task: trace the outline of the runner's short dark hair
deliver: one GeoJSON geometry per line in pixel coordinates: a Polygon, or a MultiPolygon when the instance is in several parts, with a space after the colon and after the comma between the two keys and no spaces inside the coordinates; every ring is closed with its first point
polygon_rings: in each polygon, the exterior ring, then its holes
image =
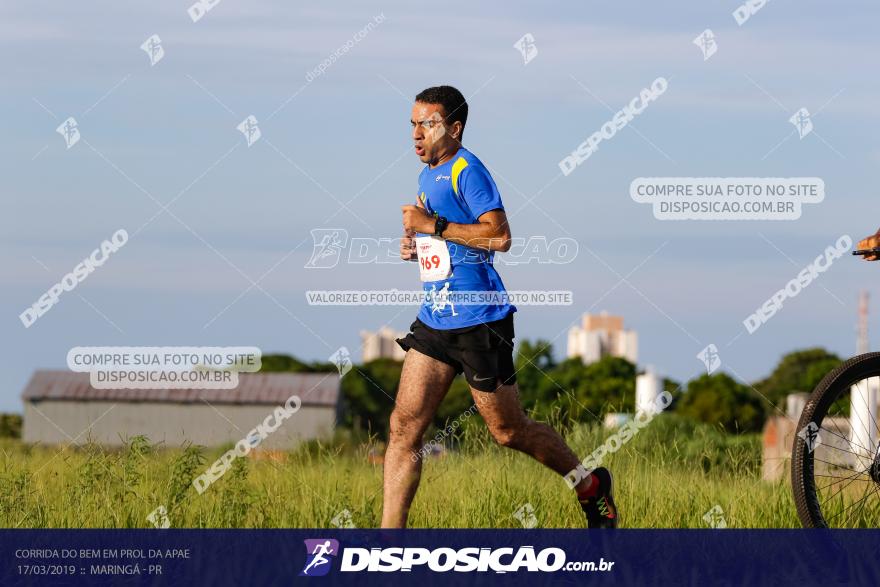
{"type": "Polygon", "coordinates": [[[417,94],[415,101],[428,104],[438,104],[443,106],[446,116],[446,122],[450,124],[460,120],[463,130],[466,124],[468,113],[468,105],[464,97],[460,91],[452,86],[443,85],[428,88],[417,94]]]}

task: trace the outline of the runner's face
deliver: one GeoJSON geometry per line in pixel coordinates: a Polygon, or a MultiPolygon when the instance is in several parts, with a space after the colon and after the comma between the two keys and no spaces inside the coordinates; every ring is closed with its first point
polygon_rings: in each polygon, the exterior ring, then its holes
{"type": "Polygon", "coordinates": [[[416,102],[413,107],[411,116],[412,134],[415,153],[423,163],[431,163],[439,159],[442,153],[449,149],[451,143],[457,142],[450,135],[444,120],[445,112],[442,105],[416,102]]]}

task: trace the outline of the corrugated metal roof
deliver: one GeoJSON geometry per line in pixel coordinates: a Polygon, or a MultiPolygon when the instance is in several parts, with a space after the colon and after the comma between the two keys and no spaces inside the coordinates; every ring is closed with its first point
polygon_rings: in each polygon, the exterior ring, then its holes
{"type": "Polygon", "coordinates": [[[298,395],[304,405],[335,406],[339,395],[339,377],[335,372],[325,373],[239,373],[239,386],[233,389],[95,389],[90,384],[89,374],[59,370],[39,370],[34,372],[22,394],[23,401],[67,400],[72,401],[157,402],[184,403],[194,403],[206,401],[212,404],[270,404],[281,405],[292,395],[298,395]]]}

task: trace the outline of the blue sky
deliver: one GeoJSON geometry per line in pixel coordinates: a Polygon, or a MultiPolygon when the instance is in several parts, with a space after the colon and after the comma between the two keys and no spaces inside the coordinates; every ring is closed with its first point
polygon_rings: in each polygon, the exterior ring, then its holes
{"type": "Polygon", "coordinates": [[[740,27],[731,15],[738,2],[602,3],[445,3],[439,9],[398,2],[307,5],[223,0],[195,24],[186,13],[189,1],[140,4],[93,2],[86,8],[41,1],[0,6],[3,136],[0,146],[2,272],[1,306],[4,325],[0,410],[20,411],[20,391],[34,368],[63,368],[70,347],[93,345],[248,345],[322,361],[340,346],[358,349],[360,329],[407,328],[416,309],[308,307],[303,293],[309,289],[417,288],[415,265],[340,265],[330,270],[306,270],[313,228],[345,228],[351,237],[395,237],[400,227],[399,205],[412,201],[420,165],[411,151],[408,122],[412,96],[424,87],[449,82],[471,98],[465,144],[492,169],[516,236],[575,237],[580,252],[572,264],[500,267],[508,289],[571,289],[576,303],[570,307],[523,307],[517,318],[518,337],[554,339],[561,357],[568,327],[587,308],[620,314],[640,335],[640,363],[683,381],[701,372],[695,355],[709,342],[718,345],[724,369],[747,381],[764,376],[785,351],[820,344],[844,356],[854,353],[857,292],[864,287],[876,295],[877,267],[843,257],[752,336],[741,322],[843,233],[858,239],[880,226],[874,176],[880,160],[877,143],[876,4],[770,1],[740,27]],[[798,221],[672,222],[655,220],[649,206],[632,202],[627,191],[633,178],[655,176],[742,177],[821,177],[827,186],[825,202],[806,206],[798,221]],[[27,330],[18,314],[120,227],[134,235],[126,246],[27,330]],[[620,108],[659,75],[669,79],[669,90],[569,176],[559,177],[558,162],[606,121],[620,108]],[[307,84],[306,74],[380,14],[385,17],[321,76],[307,84]],[[798,140],[788,119],[801,106],[814,113],[815,134],[798,140]],[[83,141],[68,150],[54,129],[69,115],[77,119],[83,141]],[[257,117],[263,138],[248,149],[236,127],[248,114],[257,117]],[[707,62],[692,41],[706,27],[715,31],[719,51],[707,62]],[[526,66],[513,44],[526,33],[533,34],[539,54],[526,66]],[[139,45],[157,33],[166,55],[153,68],[139,45]]]}

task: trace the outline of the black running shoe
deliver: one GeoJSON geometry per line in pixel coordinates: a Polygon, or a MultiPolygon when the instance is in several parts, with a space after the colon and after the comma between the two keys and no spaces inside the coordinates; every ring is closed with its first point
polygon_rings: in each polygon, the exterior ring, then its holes
{"type": "Polygon", "coordinates": [[[599,467],[591,472],[599,483],[596,495],[584,501],[579,501],[585,514],[589,528],[618,528],[618,511],[613,499],[613,481],[611,473],[605,467],[599,467]]]}

